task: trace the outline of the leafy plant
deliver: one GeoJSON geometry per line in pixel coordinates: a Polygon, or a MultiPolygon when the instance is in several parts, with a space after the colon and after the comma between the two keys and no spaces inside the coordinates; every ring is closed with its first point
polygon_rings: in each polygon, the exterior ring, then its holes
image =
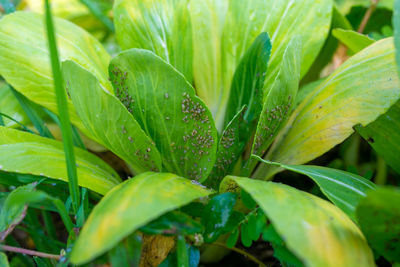
{"type": "MultiPolygon", "coordinates": [[[[13,242],[11,233],[15,228],[28,232],[22,225],[28,221],[36,222],[32,236],[37,247],[44,237],[51,236],[42,247],[47,253],[56,247],[64,249],[58,254],[47,254],[0,244],[0,249],[46,258],[33,258],[38,266],[111,263],[116,266],[197,266],[200,261],[216,261],[228,250],[237,251],[260,265],[265,264],[245,249],[260,240],[270,243],[278,260],[284,266],[375,266],[374,257],[382,256],[389,262],[398,261],[398,209],[392,205],[385,205],[383,199],[395,203],[399,198],[398,189],[380,188],[360,175],[332,168],[304,164],[317,158],[341,143],[357,130],[397,172],[399,147],[396,129],[399,122],[396,112],[400,96],[397,56],[398,36],[377,41],[351,30],[351,25],[339,10],[347,10],[347,5],[338,1],[338,7],[330,0],[313,1],[227,0],[116,0],[113,8],[115,25],[93,1],[83,1],[93,13],[115,36],[122,51],[112,57],[97,39],[75,24],[60,18],[53,19],[47,1],[45,16],[26,11],[4,10],[11,13],[0,18],[0,74],[7,84],[0,91],[13,101],[0,101],[0,112],[8,114],[0,127],[0,184],[14,186],[12,192],[2,187],[0,221],[1,241],[13,242]],[[333,36],[349,49],[351,57],[322,79],[302,86],[319,64],[318,74],[329,60],[320,57],[331,48],[333,36]],[[288,185],[270,181],[283,169],[309,176],[318,187],[312,194],[288,185]],[[60,213],[68,237],[63,239],[55,233],[51,211],[60,213]],[[112,152],[124,171],[90,147],[112,152]],[[62,131],[62,142],[54,139],[56,131],[47,128],[51,117],[62,131]],[[44,233],[37,213],[39,208],[45,225],[44,233]],[[370,218],[376,212],[379,220],[375,225],[370,218]],[[36,130],[27,133],[30,121],[36,130]],[[393,224],[378,238],[387,223],[393,224]],[[387,134],[391,145],[384,141],[387,134]]],[[[14,257],[28,265],[34,264],[30,258],[14,257]]],[[[6,261],[5,255],[0,253],[0,261],[6,261]]]]}

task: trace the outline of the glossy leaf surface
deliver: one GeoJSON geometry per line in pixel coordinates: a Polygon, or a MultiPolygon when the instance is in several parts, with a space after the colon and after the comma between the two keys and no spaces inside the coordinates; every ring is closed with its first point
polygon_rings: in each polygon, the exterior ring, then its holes
{"type": "Polygon", "coordinates": [[[114,12],[116,32],[118,42],[123,50],[134,48],[140,48],[152,51],[179,70],[190,83],[192,80],[192,32],[190,21],[190,16],[188,8],[189,0],[117,0],[114,6],[114,12]]]}
{"type": "Polygon", "coordinates": [[[271,56],[266,80],[275,77],[284,52],[290,40],[297,35],[301,35],[303,43],[301,74],[304,75],[316,57],[326,38],[330,27],[332,4],[332,0],[304,1],[283,0],[279,1],[269,0],[259,0],[251,1],[235,0],[231,1],[227,0],[218,1],[210,0],[192,0],[190,4],[193,33],[193,61],[194,81],[198,95],[203,99],[212,112],[219,130],[222,130],[226,107],[228,100],[233,76],[237,66],[245,53],[260,33],[267,32],[271,38],[272,48],[271,56]]]}
{"type": "MultiPolygon", "coordinates": [[[[55,99],[55,94],[46,34],[46,30],[43,16],[29,12],[16,12],[3,17],[0,22],[0,73],[5,79],[10,84],[18,91],[32,101],[45,107],[51,111],[57,114],[57,107],[55,99]]],[[[99,42],[92,36],[74,24],[65,20],[59,19],[55,19],[56,37],[61,61],[68,59],[74,60],[82,66],[94,74],[100,81],[105,88],[112,90],[107,77],[107,68],[110,58],[108,54],[99,42]]],[[[69,101],[70,120],[81,129],[84,129],[70,102],[69,101]]]]}
{"type": "MultiPolygon", "coordinates": [[[[321,155],[345,139],[353,133],[353,126],[359,124],[366,125],[372,122],[380,115],[386,112],[400,97],[400,88],[394,56],[393,38],[387,38],[373,44],[355,55],[348,60],[326,79],[311,93],[306,98],[296,109],[292,115],[286,127],[281,131],[266,157],[271,161],[294,165],[305,163],[321,155]]],[[[267,178],[277,171],[274,166],[270,169],[265,165],[257,170],[255,177],[262,178],[267,178]]]]}
{"type": "Polygon", "coordinates": [[[268,162],[258,158],[260,160],[265,163],[279,166],[291,171],[293,171],[307,176],[314,180],[320,188],[323,193],[337,206],[341,209],[352,219],[356,221],[355,211],[358,204],[367,194],[367,192],[376,188],[375,184],[364,178],[358,175],[340,170],[325,167],[308,165],[287,165],[276,163],[268,162]]]}
{"type": "MultiPolygon", "coordinates": [[[[64,181],[68,182],[63,146],[61,142],[24,132],[3,127],[0,127],[0,170],[10,172],[36,175],[64,181]]],[[[79,185],[87,188],[101,194],[104,194],[120,182],[120,178],[114,170],[101,160],[92,154],[80,149],[75,148],[75,152],[79,185]]]]}
{"type": "Polygon", "coordinates": [[[161,160],[160,155],[155,146],[153,141],[147,136],[138,123],[125,107],[116,97],[105,91],[96,78],[90,73],[71,60],[63,63],[63,73],[66,87],[69,93],[76,110],[80,118],[87,129],[98,142],[112,151],[117,155],[130,164],[136,173],[153,170],[161,170],[161,160]]]}
{"type": "Polygon", "coordinates": [[[87,262],[105,252],[116,244],[125,237],[152,220],[165,213],[188,203],[198,198],[206,196],[212,192],[194,184],[184,178],[179,177],[173,174],[163,173],[152,173],[148,172],[139,175],[120,184],[108,193],[93,210],[81,232],[71,254],[71,261],[75,264],[81,264],[87,262]]]}
{"type": "Polygon", "coordinates": [[[196,96],[193,88],[177,70],[150,51],[138,49],[132,49],[121,53],[113,59],[110,65],[110,76],[118,97],[132,114],[147,134],[151,137],[160,153],[166,170],[185,177],[202,181],[207,178],[215,161],[215,157],[217,146],[217,134],[211,114],[203,102],[196,96]]]}
{"type": "Polygon", "coordinates": [[[390,261],[400,262],[400,223],[400,192],[398,188],[379,188],[375,191],[369,192],[366,198],[362,199],[357,208],[357,216],[361,229],[364,233],[370,245],[387,259],[390,261]]]}
{"type": "Polygon", "coordinates": [[[289,250],[295,254],[306,266],[375,266],[372,253],[364,237],[361,232],[357,227],[342,211],[330,203],[319,198],[286,185],[246,178],[228,176],[223,182],[230,180],[235,182],[242,188],[247,191],[260,206],[280,236],[281,236],[289,250]]]}

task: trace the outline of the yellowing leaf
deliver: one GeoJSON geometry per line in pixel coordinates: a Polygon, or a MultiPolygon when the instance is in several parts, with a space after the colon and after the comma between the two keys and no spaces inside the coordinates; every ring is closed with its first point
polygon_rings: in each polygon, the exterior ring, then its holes
{"type": "Polygon", "coordinates": [[[307,266],[314,267],[327,266],[325,267],[350,266],[375,266],[373,255],[364,237],[361,232],[353,222],[338,208],[326,201],[305,192],[300,191],[286,185],[246,178],[228,176],[223,182],[235,182],[243,189],[252,196],[254,200],[258,203],[269,219],[287,247],[307,266]]]}
{"type": "MultiPolygon", "coordinates": [[[[393,38],[388,38],[375,43],[355,55],[348,60],[317,87],[314,91],[310,93],[296,109],[289,120],[287,125],[281,132],[265,159],[286,164],[296,165],[307,162],[321,155],[344,140],[353,133],[353,126],[357,124],[367,125],[373,121],[380,115],[388,110],[400,97],[400,90],[394,54],[393,38]]],[[[278,170],[274,167],[269,167],[262,164],[253,177],[262,178],[268,178],[278,170]]]]}
{"type": "MultiPolygon", "coordinates": [[[[32,101],[45,107],[51,111],[57,114],[57,108],[52,74],[44,21],[44,16],[29,12],[16,12],[3,17],[0,21],[0,73],[9,84],[32,101]]],[[[85,31],[72,23],[62,19],[55,19],[56,37],[61,61],[68,59],[75,61],[95,75],[104,87],[111,91],[113,90],[108,80],[107,69],[110,57],[99,42],[95,38],[85,31]]],[[[70,121],[84,131],[84,128],[76,114],[73,106],[69,101],[70,121]]]]}
{"type": "Polygon", "coordinates": [[[153,173],[147,172],[128,180],[116,187],[105,196],[98,205],[94,208],[80,234],[71,254],[71,261],[75,264],[83,264],[100,255],[110,249],[120,241],[140,227],[163,214],[188,203],[198,198],[210,195],[210,191],[185,179],[169,173],[153,173]]]}
{"type": "MultiPolygon", "coordinates": [[[[64,150],[61,142],[24,132],[3,127],[0,127],[0,170],[2,171],[36,175],[64,181],[68,182],[64,150]]],[[[119,183],[120,179],[118,175],[114,170],[101,160],[89,152],[75,148],[75,152],[79,185],[87,188],[101,194],[104,194],[119,183]]]]}

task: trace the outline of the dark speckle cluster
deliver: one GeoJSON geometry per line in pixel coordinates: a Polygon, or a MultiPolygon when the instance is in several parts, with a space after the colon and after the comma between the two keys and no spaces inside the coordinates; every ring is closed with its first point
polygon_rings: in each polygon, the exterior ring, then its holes
{"type": "Polygon", "coordinates": [[[115,94],[120,100],[124,105],[131,114],[133,111],[134,100],[131,95],[128,94],[128,88],[126,84],[127,77],[128,73],[126,72],[121,71],[118,67],[114,66],[112,69],[111,73],[113,74],[111,82],[113,83],[115,90],[115,94]]]}

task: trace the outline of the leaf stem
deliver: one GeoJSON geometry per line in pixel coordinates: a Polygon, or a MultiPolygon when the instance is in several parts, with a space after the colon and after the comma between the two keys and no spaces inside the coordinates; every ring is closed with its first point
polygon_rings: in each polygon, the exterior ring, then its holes
{"type": "Polygon", "coordinates": [[[36,251],[31,250],[22,248],[14,247],[6,245],[0,245],[0,250],[5,251],[19,253],[34,256],[45,258],[60,260],[61,259],[61,255],[50,254],[36,251]]]}
{"type": "Polygon", "coordinates": [[[371,4],[370,6],[364,15],[363,19],[362,20],[358,29],[358,33],[363,33],[367,24],[368,24],[370,18],[373,12],[375,11],[380,0],[371,0],[371,4]]]}
{"type": "Polygon", "coordinates": [[[218,242],[215,242],[210,244],[211,245],[219,246],[233,251],[238,253],[246,257],[257,264],[261,267],[267,267],[267,265],[262,262],[252,255],[243,250],[239,249],[240,248],[233,247],[231,248],[222,243],[218,242]]]}

